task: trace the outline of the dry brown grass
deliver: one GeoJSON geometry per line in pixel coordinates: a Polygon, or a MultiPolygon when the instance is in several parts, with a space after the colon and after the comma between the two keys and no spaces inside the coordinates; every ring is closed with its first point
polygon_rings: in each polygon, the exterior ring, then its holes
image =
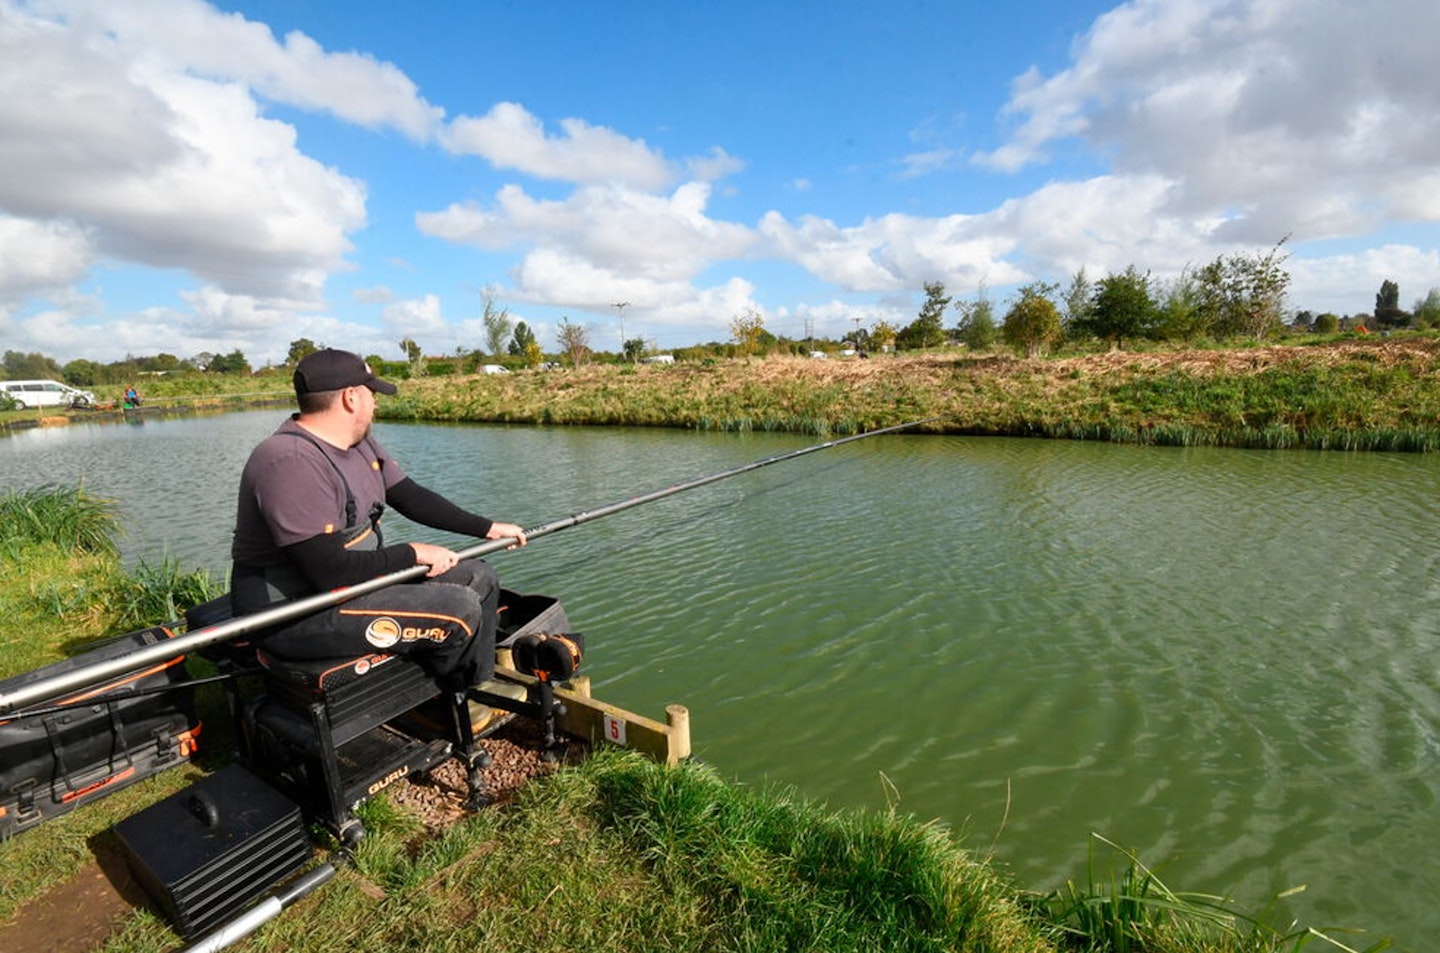
{"type": "Polygon", "coordinates": [[[1338,366],[1359,361],[1370,361],[1386,367],[1407,364],[1433,364],[1440,353],[1440,340],[1429,338],[1376,339],[1339,340],[1326,345],[1304,347],[1281,345],[1236,349],[1198,349],[1152,352],[1113,352],[1043,362],[1053,374],[1066,375],[1076,370],[1091,374],[1174,370],[1196,375],[1244,375],[1283,365],[1305,368],[1338,366]]]}

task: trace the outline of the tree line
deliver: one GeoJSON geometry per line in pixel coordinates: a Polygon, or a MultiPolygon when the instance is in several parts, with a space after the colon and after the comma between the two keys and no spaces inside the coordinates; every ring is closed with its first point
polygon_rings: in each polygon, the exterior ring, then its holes
{"type": "Polygon", "coordinates": [[[1377,294],[1374,313],[1345,316],[1299,310],[1286,321],[1285,298],[1290,281],[1281,242],[1266,252],[1223,255],[1200,268],[1187,268],[1172,281],[1160,280],[1132,265],[1122,271],[1093,280],[1082,266],[1065,287],[1041,280],[1019,288],[999,321],[983,285],[974,299],[953,301],[939,282],[925,284],[926,299],[916,319],[898,332],[891,332],[897,349],[922,349],[954,343],[985,350],[999,342],[1032,357],[1063,341],[1077,343],[1100,341],[1117,350],[1136,340],[1192,344],[1202,341],[1264,340],[1286,331],[1324,333],[1440,327],[1440,288],[1433,288],[1408,311],[1400,307],[1400,290],[1396,282],[1386,279],[1377,294]],[[944,327],[943,316],[952,305],[959,318],[952,327],[944,327]]]}
{"type": "Polygon", "coordinates": [[[140,357],[128,356],[120,361],[102,363],[86,359],[76,359],[62,365],[52,358],[41,353],[6,350],[1,361],[4,379],[48,379],[61,380],[73,386],[85,387],[97,385],[129,383],[146,376],[202,372],[229,374],[250,374],[253,369],[241,350],[237,349],[227,354],[203,352],[187,360],[168,353],[140,357]]]}

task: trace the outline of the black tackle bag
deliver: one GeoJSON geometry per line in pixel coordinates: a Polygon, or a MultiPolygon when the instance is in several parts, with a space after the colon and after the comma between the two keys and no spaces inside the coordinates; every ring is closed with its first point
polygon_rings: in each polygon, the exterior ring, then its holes
{"type": "MultiPolygon", "coordinates": [[[[175,655],[137,671],[32,704],[23,711],[0,716],[0,840],[173,766],[187,762],[196,749],[200,727],[194,706],[193,689],[186,684],[183,655],[175,655]]],[[[174,637],[168,628],[156,627],[120,636],[73,657],[0,682],[0,695],[89,665],[118,658],[174,637]]]]}

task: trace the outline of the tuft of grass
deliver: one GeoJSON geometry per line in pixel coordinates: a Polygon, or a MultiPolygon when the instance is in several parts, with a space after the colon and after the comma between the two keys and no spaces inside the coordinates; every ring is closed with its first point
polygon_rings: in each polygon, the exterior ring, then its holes
{"type": "Polygon", "coordinates": [[[218,596],[225,591],[224,585],[207,570],[184,570],[176,559],[165,556],[157,566],[143,560],[129,573],[118,574],[113,580],[106,601],[112,615],[113,633],[122,633],[144,628],[158,621],[181,621],[186,610],[218,596]]]}
{"type": "Polygon", "coordinates": [[[592,767],[597,819],[642,859],[663,895],[682,898],[704,912],[721,949],[930,950],[1039,951],[1054,949],[1042,924],[1029,919],[992,868],[970,858],[942,828],[890,813],[834,813],[783,790],[755,791],[726,782],[704,766],[686,765],[673,770],[630,757],[598,759],[592,767]]]}
{"type": "MultiPolygon", "coordinates": [[[[1299,953],[1317,941],[1336,953],[1380,953],[1393,945],[1387,937],[1358,950],[1339,941],[1334,934],[1346,931],[1309,928],[1278,930],[1262,918],[1236,912],[1227,897],[1173,891],[1133,853],[1096,834],[1092,836],[1087,882],[1082,886],[1072,882],[1038,899],[1035,906],[1062,934],[1061,948],[1092,953],[1299,953]],[[1100,874],[1094,849],[1097,842],[1119,853],[1126,860],[1123,869],[1100,874]]],[[[1277,901],[1304,888],[1298,888],[1276,897],[1277,901]]]]}
{"type": "Polygon", "coordinates": [[[0,495],[0,545],[7,554],[13,554],[16,548],[30,544],[49,543],[66,550],[112,555],[118,551],[115,540],[119,527],[115,501],[91,496],[81,485],[72,490],[48,485],[26,490],[9,490],[0,495]]]}

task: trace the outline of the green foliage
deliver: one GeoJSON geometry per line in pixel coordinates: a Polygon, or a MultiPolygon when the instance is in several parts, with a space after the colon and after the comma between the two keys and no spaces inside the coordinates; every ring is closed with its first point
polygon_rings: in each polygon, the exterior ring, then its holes
{"type": "Polygon", "coordinates": [[[1018,297],[1007,313],[1001,328],[1001,337],[1004,342],[1027,357],[1038,357],[1049,346],[1060,338],[1061,328],[1059,313],[1051,298],[1056,286],[1042,282],[1033,282],[1020,289],[1018,297]]]}
{"type": "Polygon", "coordinates": [[[505,352],[506,345],[510,342],[514,326],[507,308],[496,307],[493,292],[487,289],[484,293],[482,320],[485,330],[488,353],[498,357],[505,352]]]}
{"type": "Polygon", "coordinates": [[[1425,298],[1416,301],[1414,308],[1414,319],[1417,327],[1427,329],[1440,327],[1440,288],[1431,288],[1425,298]]]}
{"type": "Polygon", "coordinates": [[[867,342],[871,349],[882,350],[894,346],[898,333],[897,329],[887,322],[882,320],[876,322],[875,326],[868,332],[869,342],[855,341],[857,347],[865,347],[867,342]]]}
{"type": "Polygon", "coordinates": [[[251,366],[239,348],[226,355],[216,355],[211,358],[206,366],[206,370],[212,373],[242,375],[247,375],[251,373],[251,366]]]}
{"type": "Polygon", "coordinates": [[[1132,264],[1123,273],[1107,275],[1096,286],[1088,316],[1081,320],[1080,326],[1117,348],[1122,347],[1125,341],[1148,337],[1154,333],[1157,322],[1157,312],[1150,293],[1150,280],[1148,274],[1142,275],[1132,264]]]}
{"type": "Polygon", "coordinates": [[[417,378],[425,376],[428,370],[424,355],[423,349],[417,342],[410,338],[406,338],[399,341],[399,346],[406,357],[408,364],[408,377],[417,378]]]}
{"type": "Polygon", "coordinates": [[[1397,283],[1388,279],[1383,282],[1380,291],[1376,294],[1374,317],[1377,324],[1383,328],[1396,328],[1409,324],[1412,316],[1399,307],[1400,290],[1397,283]]]}
{"type": "Polygon", "coordinates": [[[301,338],[292,341],[289,346],[286,361],[286,367],[294,368],[305,357],[319,349],[313,341],[307,338],[301,338]]]}
{"type": "Polygon", "coordinates": [[[1291,277],[1282,265],[1287,256],[1281,254],[1283,239],[1265,254],[1238,254],[1220,257],[1196,273],[1196,291],[1201,326],[1206,333],[1218,339],[1243,336],[1260,341],[1280,327],[1286,290],[1291,277]]]}
{"type": "Polygon", "coordinates": [[[1199,291],[1195,274],[1188,268],[1173,280],[1159,284],[1156,290],[1157,301],[1155,307],[1153,335],[1157,340],[1172,341],[1192,341],[1204,334],[1199,291]]]}
{"type": "Polygon", "coordinates": [[[62,370],[56,361],[37,352],[25,353],[7,349],[3,356],[4,379],[61,379],[62,370]]]}
{"type": "Polygon", "coordinates": [[[943,325],[943,316],[952,299],[945,292],[944,284],[940,282],[927,282],[924,286],[926,298],[916,319],[897,334],[896,347],[905,350],[915,350],[938,347],[945,343],[946,337],[943,325]]]}
{"type": "Polygon", "coordinates": [[[763,315],[753,308],[748,308],[733,317],[730,326],[731,335],[739,354],[743,356],[751,356],[762,352],[766,334],[763,315]]]}
{"type": "Polygon", "coordinates": [[[69,361],[64,367],[63,372],[64,382],[77,387],[88,388],[103,382],[105,378],[105,371],[102,366],[92,361],[81,359],[69,361]]]}
{"type": "MultiPolygon", "coordinates": [[[[1098,835],[1093,835],[1086,884],[1078,885],[1072,881],[1044,896],[1036,904],[1046,918],[1062,931],[1064,948],[1096,953],[1248,953],[1303,950],[1313,941],[1323,941],[1328,949],[1362,953],[1335,940],[1329,931],[1291,926],[1280,930],[1260,918],[1237,912],[1227,897],[1173,891],[1131,852],[1098,835]],[[1113,870],[1101,872],[1094,849],[1097,841],[1121,854],[1126,864],[1117,877],[1113,870]]],[[[1392,945],[1386,938],[1367,946],[1363,953],[1379,953],[1392,945]]],[[[1303,887],[1283,893],[1276,900],[1300,891],[1303,887]]]]}
{"type": "Polygon", "coordinates": [[[1088,324],[1093,303],[1094,285],[1088,276],[1086,268],[1082,266],[1075,272],[1068,287],[1062,295],[1065,311],[1062,317],[1066,334],[1077,339],[1089,335],[1088,324]]]}
{"type": "Polygon", "coordinates": [[[515,325],[509,346],[509,353],[514,356],[524,357],[529,364],[529,354],[531,349],[540,350],[538,343],[532,330],[525,321],[520,321],[515,325]]]}
{"type": "Polygon", "coordinates": [[[27,490],[9,490],[0,495],[0,547],[12,554],[20,547],[37,544],[51,544],[67,550],[112,555],[118,552],[113,539],[119,528],[114,501],[90,496],[81,485],[72,490],[47,485],[27,490]]]}
{"type": "MultiPolygon", "coordinates": [[[[1130,852],[1122,852],[1128,862],[1118,878],[1112,872],[1103,876],[1097,869],[1093,840],[1087,882],[1083,887],[1070,882],[1041,901],[1051,920],[1085,949],[1110,953],[1149,953],[1212,948],[1218,936],[1226,935],[1239,940],[1246,931],[1237,928],[1237,916],[1225,910],[1222,899],[1204,895],[1174,893],[1130,852]]],[[[1095,839],[1114,846],[1096,835],[1095,839]]]]}
{"type": "Polygon", "coordinates": [[[634,363],[644,356],[647,350],[647,346],[644,338],[632,338],[624,342],[622,349],[622,355],[624,360],[629,363],[634,363]]]}
{"type": "Polygon", "coordinates": [[[961,318],[955,330],[957,339],[971,350],[978,351],[989,350],[998,339],[999,333],[994,317],[993,306],[982,287],[974,301],[956,302],[955,307],[961,313],[961,318]]]}
{"type": "Polygon", "coordinates": [[[223,583],[215,580],[208,570],[182,570],[177,560],[167,557],[155,566],[142,560],[131,573],[119,576],[105,602],[113,616],[112,631],[118,634],[137,630],[159,622],[182,620],[186,610],[221,595],[225,590],[223,583]]]}
{"type": "MultiPolygon", "coordinates": [[[[85,359],[78,359],[68,362],[63,368],[63,380],[73,386],[92,388],[105,385],[131,383],[142,377],[158,379],[161,375],[178,376],[195,371],[195,367],[172,354],[161,353],[153,356],[143,357],[128,356],[122,360],[104,364],[85,359]]],[[[208,365],[214,356],[206,354],[201,366],[208,365]]]]}
{"type": "Polygon", "coordinates": [[[588,361],[592,352],[589,344],[588,333],[584,326],[570,322],[569,317],[563,317],[557,329],[557,343],[561,352],[568,358],[571,367],[580,367],[588,361]]]}

